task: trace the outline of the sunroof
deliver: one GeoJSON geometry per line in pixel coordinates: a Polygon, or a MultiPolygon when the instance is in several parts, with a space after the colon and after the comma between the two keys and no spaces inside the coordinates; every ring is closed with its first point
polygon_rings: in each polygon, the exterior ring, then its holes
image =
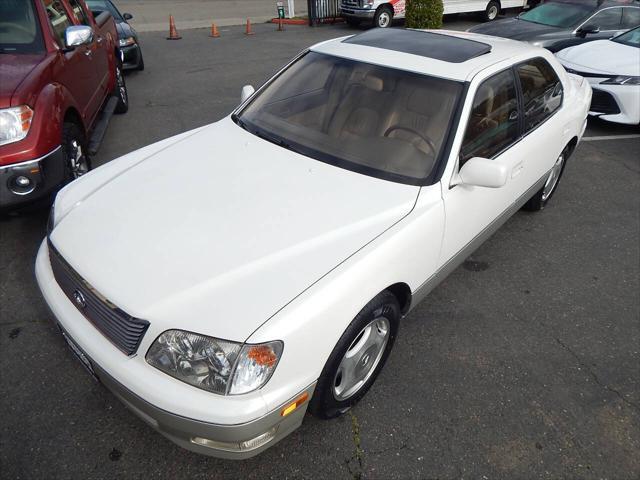
{"type": "Polygon", "coordinates": [[[455,36],[422,31],[391,28],[376,28],[343,40],[343,43],[349,43],[380,48],[417,55],[453,63],[460,63],[487,53],[491,51],[491,46],[482,42],[461,38],[455,36]]]}

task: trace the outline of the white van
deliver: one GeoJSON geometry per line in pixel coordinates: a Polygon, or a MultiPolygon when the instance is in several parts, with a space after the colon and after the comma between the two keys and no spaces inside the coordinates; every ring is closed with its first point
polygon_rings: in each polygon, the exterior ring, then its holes
{"type": "MultiPolygon", "coordinates": [[[[357,25],[364,21],[373,22],[374,26],[384,28],[390,26],[394,18],[405,18],[405,0],[341,0],[341,15],[350,25],[357,25]]],[[[489,21],[494,20],[502,9],[513,8],[523,8],[540,2],[529,0],[443,0],[444,14],[449,14],[469,12],[484,12],[484,20],[489,21]]]]}

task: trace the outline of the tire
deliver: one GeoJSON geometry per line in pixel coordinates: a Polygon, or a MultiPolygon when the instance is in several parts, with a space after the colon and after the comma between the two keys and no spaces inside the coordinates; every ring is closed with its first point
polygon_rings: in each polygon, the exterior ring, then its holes
{"type": "Polygon", "coordinates": [[[570,147],[566,147],[559,156],[551,170],[544,185],[522,208],[527,211],[539,211],[545,208],[546,205],[556,191],[571,151],[570,147]]]}
{"type": "Polygon", "coordinates": [[[116,84],[112,92],[112,96],[118,97],[118,101],[114,111],[117,114],[122,114],[127,112],[129,105],[129,101],[127,89],[122,69],[121,63],[117,60],[115,68],[116,84]]]}
{"type": "Polygon", "coordinates": [[[393,17],[393,11],[390,7],[386,6],[381,6],[376,12],[374,19],[374,27],[381,28],[387,28],[392,25],[393,17]]]}
{"type": "Polygon", "coordinates": [[[499,1],[495,0],[491,0],[487,5],[486,9],[483,15],[483,21],[487,22],[495,20],[498,16],[500,12],[500,5],[499,1]]]}
{"type": "Polygon", "coordinates": [[[322,371],[308,410],[317,418],[328,419],[333,418],[345,413],[363,397],[374,382],[384,365],[393,346],[399,328],[400,308],[397,298],[388,291],[384,291],[371,300],[358,314],[348,326],[331,353],[322,371]]]}
{"type": "Polygon", "coordinates": [[[68,183],[85,174],[91,170],[91,162],[88,153],[85,136],[81,128],[76,123],[68,122],[63,123],[63,132],[61,145],[65,164],[65,184],[68,183]]]}

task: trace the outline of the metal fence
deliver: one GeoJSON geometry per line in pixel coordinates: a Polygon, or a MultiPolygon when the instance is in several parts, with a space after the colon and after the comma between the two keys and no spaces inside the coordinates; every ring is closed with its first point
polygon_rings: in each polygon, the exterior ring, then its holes
{"type": "Polygon", "coordinates": [[[309,25],[313,26],[329,20],[333,21],[340,16],[340,0],[307,0],[308,4],[309,25]]]}

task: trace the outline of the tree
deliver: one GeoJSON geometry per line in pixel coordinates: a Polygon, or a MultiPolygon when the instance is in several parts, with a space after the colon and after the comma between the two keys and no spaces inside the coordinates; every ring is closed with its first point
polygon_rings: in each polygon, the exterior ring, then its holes
{"type": "Polygon", "coordinates": [[[442,0],[407,0],[406,11],[406,27],[422,29],[427,28],[433,29],[442,27],[442,21],[444,9],[442,0]]]}

